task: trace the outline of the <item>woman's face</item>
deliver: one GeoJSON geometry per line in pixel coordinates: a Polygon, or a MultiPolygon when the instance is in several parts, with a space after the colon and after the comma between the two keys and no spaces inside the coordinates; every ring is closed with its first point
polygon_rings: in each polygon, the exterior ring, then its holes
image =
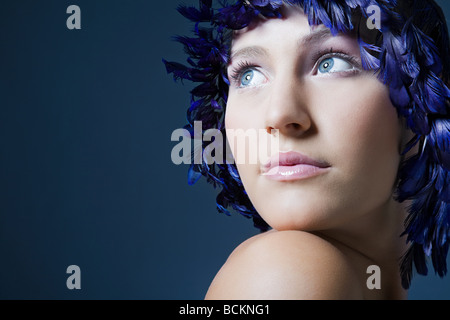
{"type": "MultiPolygon", "coordinates": [[[[355,218],[375,212],[390,203],[400,160],[399,152],[403,131],[395,109],[390,101],[388,88],[381,83],[373,73],[362,70],[358,43],[353,37],[341,35],[333,37],[327,28],[320,26],[311,28],[301,9],[288,8],[283,18],[257,22],[252,27],[235,34],[228,73],[231,82],[225,121],[226,129],[261,129],[278,134],[280,163],[236,163],[242,180],[251,201],[262,218],[272,227],[278,230],[292,229],[310,231],[340,227],[351,222],[355,218]]],[[[233,154],[236,159],[241,156],[233,149],[233,154]]]]}

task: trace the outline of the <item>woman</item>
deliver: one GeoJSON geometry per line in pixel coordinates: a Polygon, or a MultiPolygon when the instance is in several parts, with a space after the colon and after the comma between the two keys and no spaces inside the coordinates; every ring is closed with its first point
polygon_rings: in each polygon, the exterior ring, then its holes
{"type": "MultiPolygon", "coordinates": [[[[430,257],[436,272],[442,276],[446,273],[446,258],[450,234],[449,187],[450,149],[449,91],[447,87],[450,63],[447,27],[440,8],[432,1],[372,1],[368,0],[314,1],[240,1],[213,11],[211,1],[200,1],[200,9],[181,7],[180,13],[196,22],[195,38],[179,37],[190,57],[188,66],[164,61],[168,71],[177,77],[202,83],[192,91],[193,99],[188,114],[188,129],[192,129],[194,121],[202,121],[203,129],[236,130],[264,129],[270,136],[277,136],[279,149],[271,153],[268,161],[207,164],[191,164],[190,184],[202,175],[223,189],[217,198],[218,209],[226,213],[228,206],[254,220],[256,226],[265,232],[246,241],[236,248],[215,278],[205,296],[209,299],[406,299],[414,264],[418,273],[427,274],[426,258],[430,257]],[[201,22],[211,23],[209,28],[200,27],[201,22]]],[[[243,156],[235,147],[232,154],[236,160],[243,156]]]]}

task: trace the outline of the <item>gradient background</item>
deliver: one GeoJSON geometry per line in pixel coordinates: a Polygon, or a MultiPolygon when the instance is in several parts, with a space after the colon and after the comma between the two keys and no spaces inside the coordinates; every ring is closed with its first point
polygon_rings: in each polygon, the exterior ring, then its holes
{"type": "MultiPolygon", "coordinates": [[[[181,46],[170,39],[174,34],[185,34],[192,26],[175,11],[179,1],[121,0],[2,0],[0,6],[0,299],[202,299],[213,277],[233,249],[244,240],[257,233],[250,221],[236,214],[230,217],[217,213],[215,206],[215,190],[202,181],[192,187],[187,185],[187,165],[174,166],[169,155],[175,143],[170,141],[172,131],[185,125],[185,112],[188,106],[190,85],[176,85],[166,73],[160,58],[184,62],[181,46]],[[66,29],[66,8],[72,4],[80,5],[82,30],[66,29]],[[66,286],[66,268],[73,263],[81,268],[81,290],[68,290],[66,286]]],[[[450,278],[416,277],[410,292],[410,299],[450,299],[450,278]]],[[[450,2],[441,0],[446,15],[450,18],[450,2]]],[[[198,1],[183,1],[189,5],[198,1]]]]}

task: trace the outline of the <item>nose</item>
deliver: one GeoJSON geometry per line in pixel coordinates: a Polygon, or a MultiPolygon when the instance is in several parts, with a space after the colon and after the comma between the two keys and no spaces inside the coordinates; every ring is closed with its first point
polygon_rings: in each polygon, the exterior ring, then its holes
{"type": "Polygon", "coordinates": [[[307,95],[301,80],[294,74],[292,75],[285,75],[274,81],[269,98],[266,103],[266,129],[269,133],[274,129],[279,130],[279,134],[295,138],[305,135],[312,127],[312,122],[307,105],[307,95]]]}

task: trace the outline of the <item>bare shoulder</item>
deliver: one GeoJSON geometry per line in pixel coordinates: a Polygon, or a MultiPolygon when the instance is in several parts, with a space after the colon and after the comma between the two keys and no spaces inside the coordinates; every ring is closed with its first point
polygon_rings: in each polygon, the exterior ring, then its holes
{"type": "Polygon", "coordinates": [[[298,231],[271,231],[249,239],[236,248],[213,280],[205,298],[214,300],[229,299],[270,299],[362,299],[362,292],[361,287],[350,262],[344,254],[329,242],[310,233],[298,231]]]}

